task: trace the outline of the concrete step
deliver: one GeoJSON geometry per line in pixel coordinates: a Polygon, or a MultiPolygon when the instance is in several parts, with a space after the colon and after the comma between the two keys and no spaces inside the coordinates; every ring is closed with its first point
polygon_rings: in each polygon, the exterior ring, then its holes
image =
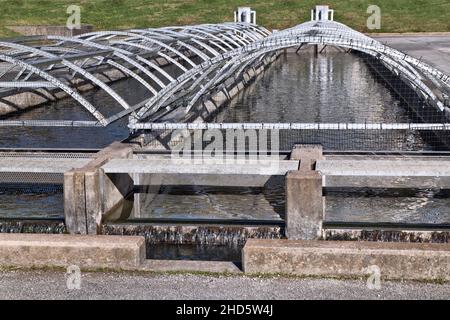
{"type": "Polygon", "coordinates": [[[95,236],[54,234],[0,234],[0,267],[27,268],[66,268],[72,265],[76,265],[83,270],[105,270],[117,271],[121,270],[151,272],[197,272],[220,273],[242,273],[238,266],[232,262],[169,260],[145,260],[145,237],[133,236],[113,236],[101,235],[95,236]]]}
{"type": "Polygon", "coordinates": [[[118,236],[89,236],[58,234],[54,235],[44,234],[0,234],[0,266],[5,267],[23,267],[27,268],[40,267],[50,268],[55,267],[61,267],[66,268],[71,265],[76,265],[83,269],[112,269],[116,270],[127,269],[136,269],[141,266],[145,258],[145,241],[144,237],[138,237],[130,236],[126,237],[118,236]]]}
{"type": "Polygon", "coordinates": [[[302,276],[341,277],[368,277],[377,267],[380,272],[381,279],[401,279],[434,281],[441,280],[450,281],[450,244],[396,243],[337,241],[303,241],[281,240],[265,240],[249,239],[243,250],[243,269],[246,274],[284,274],[302,276]]]}

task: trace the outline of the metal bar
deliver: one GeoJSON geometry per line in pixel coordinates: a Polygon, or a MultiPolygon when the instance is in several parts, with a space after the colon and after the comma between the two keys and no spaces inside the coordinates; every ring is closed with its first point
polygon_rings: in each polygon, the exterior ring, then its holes
{"type": "Polygon", "coordinates": [[[12,82],[0,82],[0,88],[56,88],[59,87],[55,84],[48,81],[14,81],[12,82]]]}
{"type": "Polygon", "coordinates": [[[106,225],[116,225],[139,224],[153,224],[188,225],[227,225],[250,226],[269,226],[284,227],[285,223],[283,220],[265,220],[237,219],[204,219],[200,218],[196,219],[192,218],[142,218],[140,219],[130,219],[123,222],[106,222],[106,225]]]}
{"type": "Polygon", "coordinates": [[[439,224],[429,223],[409,223],[387,222],[358,222],[336,221],[323,221],[323,229],[353,229],[376,230],[406,230],[425,231],[429,231],[433,230],[438,231],[450,231],[450,224],[448,223],[439,224]]]}
{"type": "Polygon", "coordinates": [[[0,120],[0,127],[59,127],[103,127],[103,125],[97,121],[83,121],[61,120],[0,120]]]}
{"type": "Polygon", "coordinates": [[[365,123],[136,123],[129,126],[131,129],[156,130],[188,129],[195,130],[220,129],[249,129],[266,130],[276,129],[299,130],[450,130],[450,123],[365,123]]]}

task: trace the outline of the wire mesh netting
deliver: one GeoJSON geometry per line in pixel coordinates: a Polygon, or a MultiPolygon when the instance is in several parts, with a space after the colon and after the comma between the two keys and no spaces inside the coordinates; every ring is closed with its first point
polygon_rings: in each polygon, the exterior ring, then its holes
{"type": "MultiPolygon", "coordinates": [[[[217,112],[204,119],[206,123],[142,123],[140,128],[144,130],[144,143],[150,148],[161,149],[171,149],[187,137],[192,143],[196,138],[196,131],[202,131],[199,135],[206,138],[201,148],[206,148],[212,144],[208,136],[214,135],[214,130],[219,130],[218,138],[226,151],[229,131],[246,137],[247,141],[254,134],[258,137],[267,130],[268,142],[256,147],[261,150],[279,148],[280,151],[288,151],[296,144],[320,144],[328,151],[350,151],[354,150],[367,151],[447,151],[450,146],[450,130],[448,88],[437,82],[425,80],[437,99],[433,100],[417,86],[407,81],[394,69],[381,60],[364,53],[345,53],[333,48],[327,50],[326,54],[315,54],[309,51],[298,54],[291,52],[284,55],[267,71],[259,81],[250,85],[234,99],[217,112]]],[[[246,145],[241,144],[234,149],[246,152],[255,147],[253,141],[248,141],[246,145]]],[[[416,69],[415,76],[425,79],[416,69]]]]}
{"type": "Polygon", "coordinates": [[[146,148],[157,150],[170,150],[174,151],[189,150],[204,150],[220,152],[224,151],[233,152],[237,151],[241,152],[290,151],[295,144],[321,144],[326,151],[394,151],[400,152],[405,151],[447,151],[450,147],[450,130],[444,129],[423,128],[423,129],[299,129],[212,129],[213,133],[209,129],[161,130],[145,136],[146,148]]]}

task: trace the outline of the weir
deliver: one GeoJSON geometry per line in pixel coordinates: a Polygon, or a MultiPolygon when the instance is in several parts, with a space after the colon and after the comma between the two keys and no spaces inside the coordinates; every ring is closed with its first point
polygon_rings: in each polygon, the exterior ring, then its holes
{"type": "MultiPolygon", "coordinates": [[[[327,198],[332,190],[350,189],[356,191],[371,189],[400,190],[450,190],[449,150],[450,136],[450,77],[427,63],[394,49],[334,21],[332,13],[320,14],[320,7],[311,14],[313,20],[285,30],[273,32],[255,24],[256,13],[237,11],[234,23],[211,24],[138,30],[93,32],[72,37],[46,36],[0,42],[0,127],[19,128],[108,128],[122,121],[129,131],[129,137],[100,150],[4,150],[0,152],[0,183],[5,184],[35,184],[64,185],[64,227],[70,234],[93,235],[102,234],[145,235],[147,243],[231,245],[240,249],[251,238],[301,240],[368,240],[438,242],[448,243],[450,228],[449,223],[371,223],[328,220],[327,198]],[[407,106],[405,119],[389,122],[362,121],[363,116],[353,121],[339,122],[311,121],[269,122],[220,122],[221,117],[226,117],[230,101],[247,88],[289,52],[323,54],[334,52],[359,56],[372,73],[407,106]],[[140,216],[142,202],[152,202],[165,187],[265,188],[275,181],[282,184],[282,213],[275,219],[155,217],[140,216]],[[36,118],[14,119],[17,114],[62,99],[72,99],[80,106],[80,114],[69,119],[36,118]],[[122,94],[114,89],[114,83],[126,78],[139,88],[139,94],[122,94]],[[429,143],[431,150],[410,145],[406,137],[413,135],[429,143]],[[90,100],[89,91],[101,91],[107,98],[101,101],[90,100]]],[[[56,223],[55,230],[61,231],[61,224],[56,223]]]]}

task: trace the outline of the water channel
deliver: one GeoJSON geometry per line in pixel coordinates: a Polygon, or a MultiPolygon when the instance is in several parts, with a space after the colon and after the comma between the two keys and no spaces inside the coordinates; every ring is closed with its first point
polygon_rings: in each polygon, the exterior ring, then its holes
{"type": "MultiPolygon", "coordinates": [[[[299,55],[290,52],[283,56],[268,69],[260,79],[248,87],[229,103],[217,117],[218,122],[354,122],[364,123],[411,122],[411,115],[404,103],[381,81],[375,77],[364,59],[353,54],[331,53],[316,55],[306,52],[299,55]]],[[[225,188],[182,186],[163,186],[156,197],[143,194],[136,198],[141,202],[139,212],[133,210],[129,218],[200,218],[282,220],[284,209],[284,184],[281,179],[264,188],[225,188]]],[[[422,190],[393,193],[386,190],[357,192],[333,192],[328,194],[326,200],[326,218],[330,221],[404,222],[411,223],[450,223],[450,200],[448,192],[440,190],[422,190]]],[[[69,148],[102,148],[114,141],[124,139],[127,135],[126,118],[105,129],[65,128],[0,128],[0,147],[7,148],[18,147],[69,148]]],[[[16,189],[0,188],[0,217],[54,217],[63,216],[62,190],[47,193],[16,189]]],[[[39,118],[44,119],[85,119],[89,116],[70,100],[64,100],[48,106],[36,108],[22,115],[11,117],[17,119],[39,118]]],[[[433,148],[421,135],[409,133],[398,142],[406,150],[429,150],[433,148]]],[[[115,89],[131,101],[140,101],[143,93],[130,79],[114,84],[115,89]]],[[[101,101],[105,108],[114,103],[101,92],[94,91],[89,93],[91,100],[101,101]]],[[[332,149],[334,140],[330,140],[327,147],[332,149]]]]}

